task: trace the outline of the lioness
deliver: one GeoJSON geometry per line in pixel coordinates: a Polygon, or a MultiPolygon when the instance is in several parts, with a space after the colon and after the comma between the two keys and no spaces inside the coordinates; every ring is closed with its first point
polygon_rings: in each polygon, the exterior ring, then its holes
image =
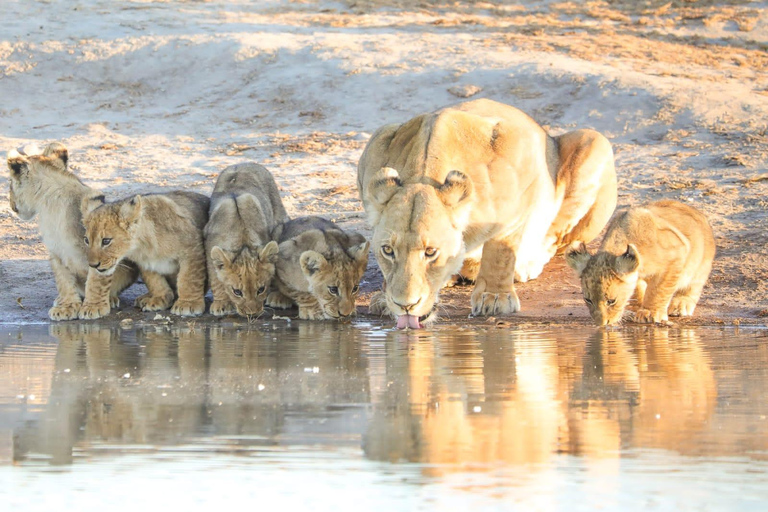
{"type": "Polygon", "coordinates": [[[62,143],[55,142],[48,145],[41,151],[34,147],[21,152],[12,149],[8,154],[7,163],[10,173],[10,207],[23,220],[31,220],[37,215],[41,237],[50,254],[50,260],[56,283],[58,295],[48,313],[51,320],[63,320],[97,318],[99,312],[119,305],[119,293],[134,282],[138,274],[134,264],[122,264],[113,277],[107,280],[88,266],[80,206],[83,200],[105,197],[100,192],[85,185],[68,169],[68,151],[62,143]]]}
{"type": "Polygon", "coordinates": [[[270,172],[262,166],[254,163],[244,163],[226,168],[219,176],[212,195],[209,221],[204,230],[208,270],[210,277],[213,296],[210,312],[218,316],[229,314],[235,310],[242,316],[258,315],[262,312],[265,299],[275,272],[275,265],[278,255],[278,244],[270,239],[271,231],[278,225],[288,219],[274,179],[270,172]]]}
{"type": "Polygon", "coordinates": [[[586,304],[594,321],[599,325],[615,324],[622,320],[625,308],[633,295],[639,307],[635,314],[635,321],[646,323],[667,321],[669,316],[692,316],[711,269],[716,250],[713,233],[705,216],[696,209],[676,201],[662,200],[643,207],[630,209],[616,216],[611,222],[598,252],[591,256],[582,242],[573,242],[566,255],[566,261],[579,275],[586,304]]]}
{"type": "Polygon", "coordinates": [[[81,207],[86,231],[85,240],[89,265],[106,278],[113,275],[126,258],[138,264],[142,278],[148,289],[148,293],[136,299],[136,305],[144,311],[166,310],[173,303],[171,313],[184,316],[203,314],[206,285],[206,263],[203,238],[203,230],[208,218],[209,197],[184,190],[160,194],[139,195],[110,203],[84,200],[81,207]],[[174,287],[179,295],[174,304],[174,287]]]}
{"type": "Polygon", "coordinates": [[[279,241],[279,254],[275,281],[279,291],[270,293],[266,303],[273,307],[289,307],[295,302],[299,308],[299,319],[343,319],[355,313],[355,302],[359,289],[359,283],[367,266],[369,244],[362,235],[355,233],[347,234],[332,222],[323,218],[310,216],[295,219],[277,228],[272,236],[279,241]]]}
{"type": "Polygon", "coordinates": [[[606,138],[593,130],[577,130],[553,138],[527,115],[513,107],[481,98],[418,116],[403,124],[386,125],[374,133],[358,164],[358,188],[370,222],[374,229],[372,245],[385,279],[384,301],[372,299],[372,306],[382,301],[398,321],[398,327],[418,328],[432,320],[440,289],[456,272],[476,282],[470,301],[474,315],[491,315],[515,312],[521,308],[514,287],[515,276],[520,282],[537,277],[551,257],[574,240],[590,240],[599,234],[616,206],[617,188],[612,149],[606,138]]]}

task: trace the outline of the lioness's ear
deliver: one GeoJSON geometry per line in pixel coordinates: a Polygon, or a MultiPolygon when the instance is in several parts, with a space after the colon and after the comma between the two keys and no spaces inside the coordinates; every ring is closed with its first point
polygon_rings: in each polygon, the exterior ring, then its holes
{"type": "Polygon", "coordinates": [[[473,191],[473,185],[470,179],[464,173],[454,170],[449,172],[443,185],[437,187],[438,195],[446,206],[451,207],[455,207],[470,197],[473,191]]]}
{"type": "Polygon", "coordinates": [[[263,262],[276,263],[278,258],[279,248],[278,244],[274,241],[268,242],[259,254],[259,260],[263,262]]]}
{"type": "Polygon", "coordinates": [[[306,251],[301,254],[300,263],[303,273],[308,277],[321,270],[327,263],[327,259],[319,253],[315,251],[306,251]]]}
{"type": "Polygon", "coordinates": [[[565,258],[568,265],[576,271],[580,278],[591,256],[587,250],[586,245],[580,241],[573,241],[570,245],[566,253],[565,258]]]}
{"type": "Polygon", "coordinates": [[[372,200],[378,204],[379,208],[383,208],[402,185],[398,171],[389,167],[383,167],[372,176],[369,187],[369,194],[372,200]]]}
{"type": "Polygon", "coordinates": [[[231,261],[229,257],[223,249],[218,246],[214,246],[211,250],[210,257],[214,267],[217,270],[221,270],[230,265],[231,261]]]}
{"type": "Polygon", "coordinates": [[[620,274],[625,274],[633,272],[637,270],[639,266],[639,255],[634,244],[629,244],[625,253],[620,256],[616,256],[613,267],[616,272],[620,274]]]}
{"type": "Polygon", "coordinates": [[[68,158],[68,150],[64,145],[58,142],[54,142],[49,144],[43,149],[42,154],[50,159],[51,163],[63,170],[67,170],[68,158]]]}
{"type": "Polygon", "coordinates": [[[369,255],[369,243],[370,242],[366,241],[362,243],[354,246],[348,249],[348,253],[355,261],[360,262],[367,262],[369,255]]]}
{"type": "Polygon", "coordinates": [[[7,164],[12,176],[17,177],[21,175],[21,173],[27,169],[29,161],[25,156],[19,153],[16,149],[13,149],[8,152],[7,157],[7,164]]]}
{"type": "Polygon", "coordinates": [[[128,224],[131,224],[137,221],[141,214],[142,210],[142,196],[137,195],[130,200],[123,203],[120,208],[120,215],[121,219],[128,224]]]}
{"type": "Polygon", "coordinates": [[[85,217],[94,210],[99,207],[105,204],[105,196],[102,194],[98,194],[94,195],[89,195],[82,198],[80,207],[81,213],[83,217],[85,217]]]}

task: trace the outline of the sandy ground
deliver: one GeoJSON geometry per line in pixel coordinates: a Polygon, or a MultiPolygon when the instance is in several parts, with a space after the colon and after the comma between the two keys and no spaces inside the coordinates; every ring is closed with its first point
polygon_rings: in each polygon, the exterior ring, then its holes
{"type": "MultiPolygon", "coordinates": [[[[289,214],[323,213],[347,228],[369,234],[355,186],[356,163],[370,134],[383,123],[398,122],[468,97],[496,99],[524,110],[555,135],[580,126],[603,132],[614,145],[622,207],[667,197],[687,201],[706,212],[715,230],[719,252],[694,323],[761,323],[768,310],[766,207],[768,187],[768,2],[619,0],[584,2],[528,1],[511,2],[301,1],[177,1],[77,0],[68,2],[8,0],[3,5],[5,21],[0,39],[0,148],[6,150],[33,142],[63,141],[69,148],[71,167],[86,183],[104,190],[109,198],[176,187],[210,193],[217,173],[227,165],[252,160],[273,170],[289,214]]],[[[21,222],[9,208],[7,178],[0,176],[0,320],[4,322],[44,322],[56,291],[35,222],[21,222]]],[[[518,285],[523,311],[504,322],[589,322],[575,276],[557,256],[538,280],[518,285]]],[[[465,323],[469,312],[469,287],[445,290],[442,313],[448,322],[465,323]]],[[[372,258],[359,311],[365,313],[369,294],[380,286],[380,277],[372,258]]],[[[151,318],[125,306],[114,318],[151,318]]],[[[143,292],[138,284],[125,295],[129,299],[143,292]]]]}

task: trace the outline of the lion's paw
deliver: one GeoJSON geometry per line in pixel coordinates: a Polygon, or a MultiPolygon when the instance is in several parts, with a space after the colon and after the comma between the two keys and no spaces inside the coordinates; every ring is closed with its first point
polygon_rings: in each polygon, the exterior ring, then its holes
{"type": "Polygon", "coordinates": [[[233,304],[228,300],[215,300],[211,303],[209,311],[212,315],[219,316],[224,316],[232,314],[235,312],[235,308],[233,304]]]}
{"type": "Polygon", "coordinates": [[[326,318],[321,308],[319,307],[303,307],[299,306],[299,318],[306,320],[322,320],[326,318]]]}
{"type": "Polygon", "coordinates": [[[204,312],[205,306],[204,298],[198,299],[186,299],[184,300],[180,299],[176,301],[171,309],[171,313],[180,316],[195,316],[200,315],[204,312]]]}
{"type": "Polygon", "coordinates": [[[635,311],[634,321],[637,323],[659,323],[668,321],[668,317],[664,312],[660,311],[654,312],[648,309],[642,308],[635,311]]]}
{"type": "Polygon", "coordinates": [[[486,316],[508,314],[516,312],[521,310],[519,299],[514,291],[508,292],[496,293],[488,292],[474,292],[471,297],[472,313],[475,316],[486,316]]]}
{"type": "Polygon", "coordinates": [[[697,305],[697,301],[689,297],[676,297],[672,299],[669,308],[669,316],[676,316],[687,317],[692,316],[697,305]]]}
{"type": "Polygon", "coordinates": [[[143,311],[149,312],[165,310],[170,307],[172,300],[173,299],[166,296],[153,296],[150,294],[146,294],[136,298],[135,305],[143,311]]]}
{"type": "Polygon", "coordinates": [[[101,303],[90,303],[86,302],[81,305],[78,317],[79,319],[88,320],[101,318],[108,315],[111,309],[109,302],[101,303]]]}
{"type": "Polygon", "coordinates": [[[287,309],[293,307],[294,301],[282,293],[278,291],[273,291],[268,294],[266,301],[266,305],[270,307],[282,309],[287,309]]]}
{"type": "Polygon", "coordinates": [[[55,304],[49,311],[49,319],[56,321],[61,321],[77,319],[78,317],[81,306],[81,302],[69,302],[71,303],[55,304]]]}
{"type": "Polygon", "coordinates": [[[109,299],[109,303],[111,308],[117,308],[119,307],[121,303],[119,297],[115,295],[115,296],[110,295],[109,299]]]}
{"type": "Polygon", "coordinates": [[[369,313],[373,315],[381,316],[389,313],[389,309],[386,302],[386,295],[384,291],[380,291],[373,294],[370,299],[369,309],[369,313]]]}

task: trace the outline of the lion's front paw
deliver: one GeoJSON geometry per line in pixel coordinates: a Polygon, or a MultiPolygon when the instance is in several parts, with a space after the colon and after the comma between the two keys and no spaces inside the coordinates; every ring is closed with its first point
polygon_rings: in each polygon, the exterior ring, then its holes
{"type": "Polygon", "coordinates": [[[692,316],[697,305],[697,301],[689,297],[676,297],[672,299],[669,308],[669,316],[678,316],[685,317],[692,316]]]}
{"type": "Polygon", "coordinates": [[[212,315],[219,316],[224,316],[232,314],[236,311],[233,303],[228,300],[215,300],[211,303],[209,311],[212,315]]]}
{"type": "Polygon", "coordinates": [[[374,293],[371,297],[369,307],[369,314],[380,316],[389,313],[386,300],[386,295],[384,291],[380,291],[374,293]]]}
{"type": "Polygon", "coordinates": [[[294,301],[282,293],[278,291],[273,291],[268,294],[266,301],[266,305],[270,307],[282,309],[287,309],[293,306],[294,301]]]}
{"type": "Polygon", "coordinates": [[[86,302],[81,305],[78,318],[85,320],[97,319],[108,315],[111,309],[109,302],[101,303],[90,303],[86,302]]]}
{"type": "Polygon", "coordinates": [[[166,296],[153,296],[150,294],[146,294],[136,298],[135,305],[143,311],[147,312],[164,310],[169,308],[172,302],[172,297],[170,298],[166,296]]]}
{"type": "Polygon", "coordinates": [[[471,299],[472,313],[475,316],[486,316],[515,313],[521,309],[519,300],[514,290],[513,291],[498,293],[478,291],[473,292],[471,299]]]}
{"type": "Polygon", "coordinates": [[[181,299],[177,300],[171,309],[171,313],[180,316],[195,316],[200,315],[204,312],[205,304],[204,299],[200,298],[200,299],[183,300],[181,299]]]}
{"type": "Polygon", "coordinates": [[[110,295],[109,299],[109,303],[111,308],[117,308],[119,307],[121,303],[119,297],[115,295],[115,296],[110,295]]]}
{"type": "Polygon", "coordinates": [[[49,311],[49,317],[51,320],[60,321],[77,319],[78,317],[81,306],[81,302],[68,302],[70,303],[55,304],[49,311]]]}
{"type": "Polygon", "coordinates": [[[299,318],[306,320],[322,320],[326,318],[321,308],[319,307],[303,307],[299,306],[299,318]]]}
{"type": "Polygon", "coordinates": [[[668,322],[668,316],[664,312],[660,311],[655,312],[645,308],[641,308],[635,312],[634,321],[637,323],[653,323],[668,322]]]}

